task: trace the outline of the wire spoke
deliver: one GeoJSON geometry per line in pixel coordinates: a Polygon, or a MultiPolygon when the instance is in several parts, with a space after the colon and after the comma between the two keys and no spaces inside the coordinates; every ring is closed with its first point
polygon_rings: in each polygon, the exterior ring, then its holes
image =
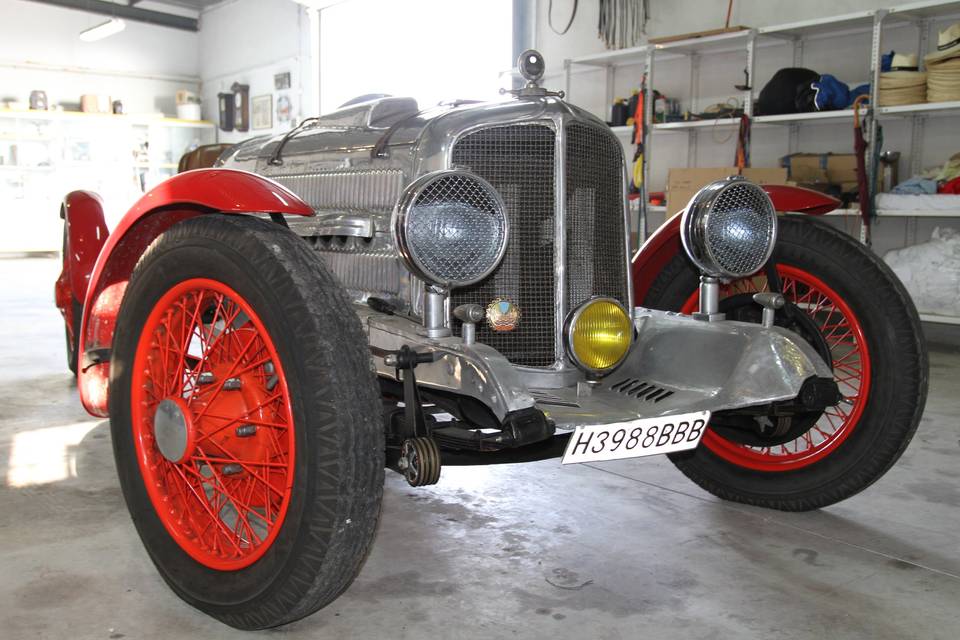
{"type": "Polygon", "coordinates": [[[155,510],[178,544],[208,567],[223,570],[242,568],[257,560],[275,538],[293,488],[294,432],[286,383],[273,343],[251,308],[228,287],[214,281],[197,279],[180,283],[164,296],[147,320],[133,362],[132,419],[140,469],[155,510]],[[183,413],[191,448],[180,463],[169,460],[160,452],[153,431],[153,417],[158,403],[173,400],[183,413]],[[230,378],[240,379],[240,389],[227,392],[224,388],[230,378]],[[200,383],[200,376],[207,371],[216,378],[209,385],[200,383]],[[239,434],[232,429],[241,424],[257,428],[239,434]],[[272,362],[275,368],[268,374],[265,366],[272,362]],[[275,376],[280,384],[267,384],[275,376]]]}
{"type": "MultiPolygon", "coordinates": [[[[828,407],[807,431],[789,442],[767,447],[741,445],[727,440],[713,431],[708,432],[707,445],[721,456],[744,466],[764,469],[797,468],[835,448],[856,425],[865,405],[869,383],[869,360],[863,340],[863,331],[858,321],[844,301],[813,275],[803,270],[789,265],[777,264],[780,281],[780,292],[813,321],[831,355],[835,381],[843,393],[841,404],[835,407],[828,407]]],[[[769,282],[764,275],[729,282],[721,287],[721,297],[726,298],[756,291],[769,290],[769,282]]],[[[687,314],[697,309],[699,292],[693,292],[681,310],[687,314]]]]}
{"type": "Polygon", "coordinates": [[[173,469],[180,475],[190,492],[196,499],[197,501],[207,513],[216,526],[220,529],[235,548],[238,553],[242,553],[242,550],[230,534],[229,530],[219,517],[219,516],[212,511],[208,499],[204,496],[200,496],[195,487],[189,482],[183,469],[178,465],[173,465],[173,469]]]}

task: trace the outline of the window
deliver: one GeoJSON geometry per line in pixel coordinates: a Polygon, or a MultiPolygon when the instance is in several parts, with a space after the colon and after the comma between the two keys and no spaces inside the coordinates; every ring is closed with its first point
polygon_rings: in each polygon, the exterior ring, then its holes
{"type": "Polygon", "coordinates": [[[320,19],[320,91],[321,113],[328,113],[347,101],[364,94],[377,93],[415,97],[422,108],[452,99],[495,99],[502,82],[500,74],[512,67],[512,0],[410,0],[406,2],[391,0],[348,0],[321,10],[320,19]]]}

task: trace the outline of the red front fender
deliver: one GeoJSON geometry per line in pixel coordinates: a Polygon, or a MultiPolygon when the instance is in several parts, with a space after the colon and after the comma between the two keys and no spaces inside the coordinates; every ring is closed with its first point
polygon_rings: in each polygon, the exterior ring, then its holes
{"type": "Polygon", "coordinates": [[[822,215],[834,210],[841,204],[839,200],[824,193],[805,188],[793,186],[772,184],[761,186],[771,199],[775,209],[779,212],[787,212],[802,213],[814,215],[822,215]]]}
{"type": "Polygon", "coordinates": [[[179,174],[165,181],[139,199],[107,238],[92,269],[84,300],[79,346],[80,365],[78,375],[78,385],[83,406],[90,414],[107,417],[107,389],[109,377],[109,357],[116,319],[128,280],[139,257],[156,237],[176,222],[208,213],[270,213],[309,216],[314,215],[313,209],[285,187],[259,175],[231,169],[200,169],[179,174]]]}
{"type": "MultiPolygon", "coordinates": [[[[631,268],[634,292],[634,303],[642,306],[651,285],[661,271],[672,258],[682,250],[679,230],[682,211],[668,218],[664,224],[648,238],[633,257],[631,268]]],[[[822,215],[835,209],[840,205],[840,201],[823,193],[804,188],[784,185],[763,185],[777,212],[798,212],[813,215],[822,215]]]]}

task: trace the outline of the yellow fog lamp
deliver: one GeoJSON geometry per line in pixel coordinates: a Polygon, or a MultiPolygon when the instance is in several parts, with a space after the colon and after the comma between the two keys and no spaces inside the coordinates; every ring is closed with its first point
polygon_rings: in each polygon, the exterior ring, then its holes
{"type": "Polygon", "coordinates": [[[610,298],[594,298],[582,304],[571,313],[566,325],[567,350],[574,363],[581,368],[592,373],[602,373],[618,365],[628,353],[633,338],[633,325],[627,312],[619,302],[610,298]]]}

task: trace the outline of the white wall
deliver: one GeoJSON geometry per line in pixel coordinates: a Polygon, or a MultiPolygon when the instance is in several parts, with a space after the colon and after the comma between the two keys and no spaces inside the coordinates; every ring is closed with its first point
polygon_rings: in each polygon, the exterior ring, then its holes
{"type": "MultiPolygon", "coordinates": [[[[891,0],[809,0],[795,1],[773,0],[734,0],[734,8],[730,24],[757,27],[891,6],[891,0]]],[[[555,35],[549,28],[547,22],[548,0],[537,0],[537,48],[544,54],[549,71],[560,72],[563,59],[603,51],[603,42],[597,38],[599,2],[580,2],[577,16],[568,34],[562,37],[555,35]]],[[[647,33],[652,38],[724,27],[728,0],[649,0],[650,12],[647,33]]],[[[553,0],[554,26],[563,26],[569,17],[574,0],[553,0]]]]}
{"type": "Polygon", "coordinates": [[[498,100],[504,80],[498,74],[512,67],[512,0],[409,0],[349,0],[332,5],[321,11],[320,53],[321,105],[324,112],[334,110],[347,101],[366,94],[383,93],[416,98],[421,108],[456,99],[498,100]]]}
{"type": "MultiPolygon", "coordinates": [[[[732,129],[706,129],[699,131],[696,157],[688,158],[688,132],[655,132],[651,145],[651,191],[664,189],[668,168],[680,166],[730,166],[733,161],[736,139],[732,129]]],[[[578,14],[567,36],[556,36],[547,25],[548,0],[537,0],[536,47],[544,54],[548,69],[547,87],[563,88],[562,60],[605,50],[595,31],[600,11],[596,2],[580,2],[578,14]]],[[[896,0],[807,0],[801,1],[735,0],[731,24],[757,27],[893,6],[896,0]]],[[[869,80],[870,33],[863,32],[838,38],[812,40],[805,46],[802,64],[821,73],[831,73],[852,86],[869,80]]],[[[650,0],[649,38],[723,27],[727,5],[727,0],[650,0]]],[[[699,95],[695,110],[742,95],[732,85],[742,83],[746,54],[741,52],[701,57],[699,95]]],[[[799,151],[852,153],[852,121],[828,124],[803,125],[800,130],[799,151]]],[[[930,118],[925,128],[921,161],[924,166],[940,165],[956,150],[957,118],[930,118]]],[[[569,99],[602,117],[608,117],[603,70],[575,72],[569,99]]],[[[755,127],[752,132],[752,162],[754,166],[776,166],[779,158],[788,152],[788,127],[755,127]]],[[[653,86],[667,95],[681,99],[684,108],[689,108],[689,62],[684,59],[657,63],[653,86]]],[[[777,69],[792,65],[792,48],[788,45],[758,47],[756,58],[755,96],[777,69]]],[[[909,119],[884,122],[885,148],[902,151],[901,178],[909,172],[909,119]]],[[[915,53],[918,33],[912,27],[884,29],[884,49],[915,53]]],[[[615,95],[625,97],[639,84],[642,66],[625,66],[616,70],[615,95]]],[[[554,0],[554,25],[564,25],[574,0],[554,0]]]]}
{"type": "Polygon", "coordinates": [[[235,142],[257,135],[287,130],[290,125],[278,122],[276,108],[279,95],[287,94],[293,106],[294,120],[314,114],[315,108],[310,98],[312,87],[309,10],[290,0],[234,0],[217,4],[201,14],[200,63],[204,118],[217,122],[219,117],[217,93],[229,91],[234,82],[250,85],[251,103],[254,96],[273,95],[272,129],[241,132],[217,131],[220,142],[235,142]],[[291,72],[291,89],[280,91],[274,90],[274,73],[291,72]]]}
{"type": "Polygon", "coordinates": [[[123,32],[94,43],[83,42],[78,37],[80,32],[105,21],[108,17],[22,0],[1,0],[0,5],[0,101],[11,99],[27,101],[31,90],[46,90],[50,104],[65,103],[78,104],[83,93],[101,93],[122,100],[127,113],[163,113],[175,116],[174,94],[179,89],[199,89],[199,34],[186,31],[128,21],[123,32]]]}

